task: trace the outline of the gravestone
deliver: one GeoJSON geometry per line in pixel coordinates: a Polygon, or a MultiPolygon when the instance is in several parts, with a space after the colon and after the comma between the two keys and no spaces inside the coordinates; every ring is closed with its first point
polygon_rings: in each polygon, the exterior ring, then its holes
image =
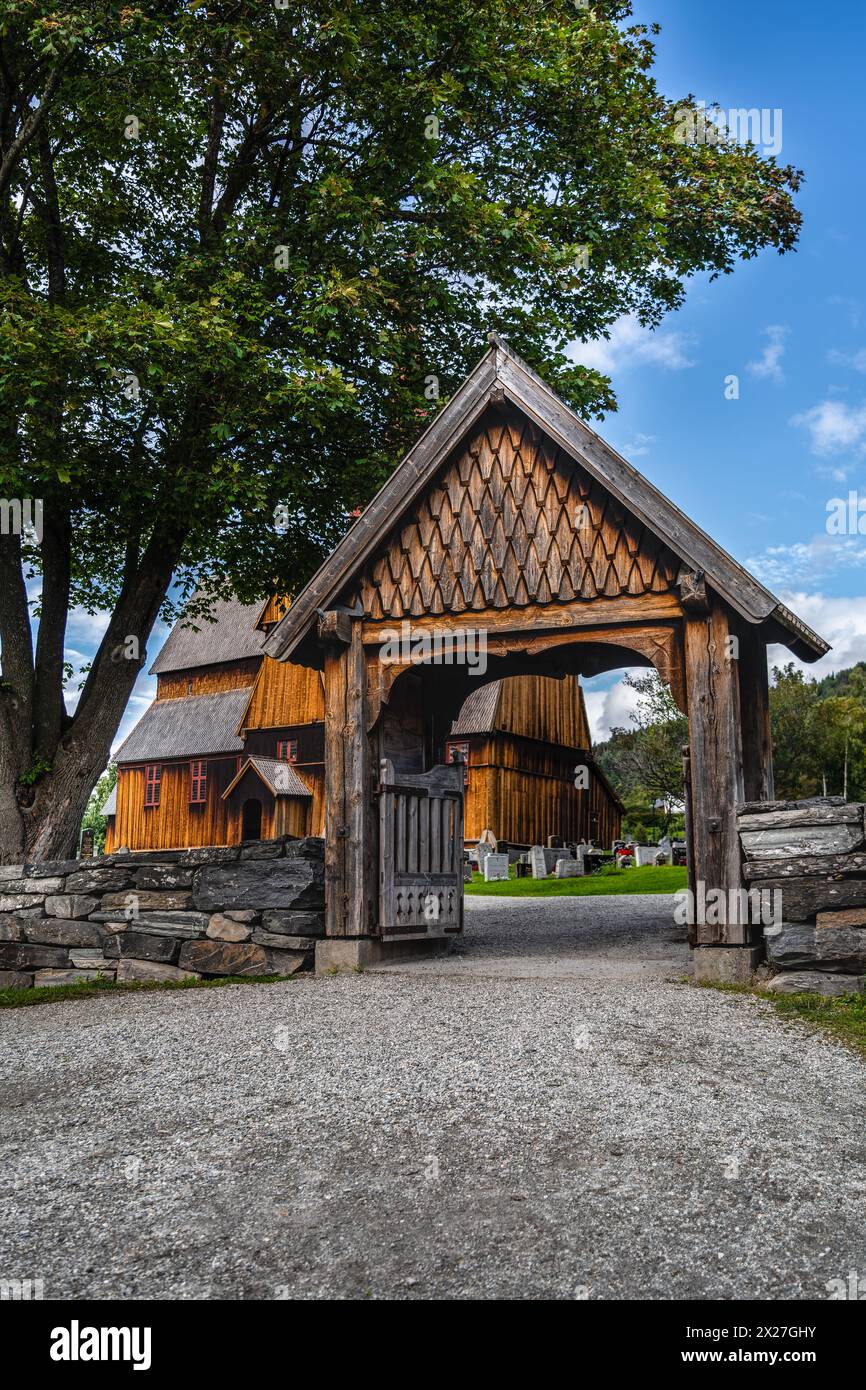
{"type": "Polygon", "coordinates": [[[583,876],[584,871],[583,866],[582,859],[576,859],[569,857],[561,857],[556,861],[555,872],[556,879],[562,879],[583,876]]]}
{"type": "Polygon", "coordinates": [[[509,862],[508,855],[491,852],[484,857],[484,882],[507,880],[509,875],[509,862]]]}
{"type": "Polygon", "coordinates": [[[543,853],[547,872],[548,875],[554,872],[558,860],[563,857],[569,857],[568,853],[561,848],[547,848],[543,849],[543,853]]]}
{"type": "Polygon", "coordinates": [[[494,851],[490,844],[480,840],[476,846],[475,853],[479,871],[483,873],[485,861],[494,851]]]}
{"type": "Polygon", "coordinates": [[[549,871],[545,850],[540,846],[532,846],[529,852],[531,870],[533,879],[538,879],[547,878],[549,871]]]}
{"type": "Polygon", "coordinates": [[[654,865],[659,852],[657,846],[635,846],[635,861],[637,866],[654,865]]]}

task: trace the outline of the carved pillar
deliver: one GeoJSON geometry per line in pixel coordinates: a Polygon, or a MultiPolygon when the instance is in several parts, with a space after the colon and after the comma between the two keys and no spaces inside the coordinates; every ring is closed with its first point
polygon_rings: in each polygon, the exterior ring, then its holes
{"type": "Polygon", "coordinates": [[[373,802],[372,763],[367,724],[367,672],[359,622],[341,623],[347,615],[326,613],[320,624],[320,636],[327,641],[324,674],[325,732],[325,846],[326,932],[328,936],[362,936],[376,930],[376,881],[377,825],[373,802]]]}
{"type": "MultiPolygon", "coordinates": [[[[728,641],[732,633],[727,609],[712,595],[703,610],[699,605],[688,609],[684,625],[686,677],[688,700],[691,789],[691,828],[695,883],[704,885],[706,891],[740,889],[740,850],[736,827],[736,805],[744,799],[740,697],[737,664],[728,641]]],[[[697,944],[744,944],[748,930],[738,923],[697,924],[697,944]]]]}
{"type": "Polygon", "coordinates": [[[774,799],[774,787],[766,644],[757,628],[744,622],[739,628],[739,657],[738,664],[742,729],[744,777],[744,799],[748,801],[766,801],[774,799]]]}

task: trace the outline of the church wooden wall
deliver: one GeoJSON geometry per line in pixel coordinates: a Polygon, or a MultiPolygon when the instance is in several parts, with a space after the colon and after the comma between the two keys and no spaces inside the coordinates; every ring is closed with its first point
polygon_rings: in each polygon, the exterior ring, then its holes
{"type": "Polygon", "coordinates": [[[180,698],[189,695],[211,694],[233,689],[253,686],[259,669],[261,658],[255,657],[246,660],[178,671],[158,676],[157,699],[180,698]]]}
{"type": "Polygon", "coordinates": [[[594,839],[606,847],[619,835],[620,811],[590,763],[590,787],[582,792],[574,786],[575,769],[581,757],[574,749],[557,749],[506,734],[469,737],[470,751],[469,783],[465,795],[465,839],[475,841],[485,828],[491,829],[498,839],[519,844],[544,844],[551,834],[566,840],[594,839]]]}
{"type": "Polygon", "coordinates": [[[289,726],[324,722],[324,697],[321,673],[303,666],[276,661],[265,656],[241,725],[245,729],[281,728],[289,726]]]}
{"type": "Polygon", "coordinates": [[[111,848],[145,849],[189,848],[234,843],[229,826],[229,812],[221,796],[236,774],[238,762],[236,756],[219,759],[208,759],[207,801],[201,805],[190,805],[190,760],[163,763],[159,806],[145,807],[145,765],[120,768],[118,773],[117,806],[111,848]]]}
{"type": "Polygon", "coordinates": [[[499,730],[553,744],[576,748],[590,748],[591,740],[578,679],[573,674],[560,679],[544,676],[522,676],[502,679],[496,715],[496,725],[499,730]]]}

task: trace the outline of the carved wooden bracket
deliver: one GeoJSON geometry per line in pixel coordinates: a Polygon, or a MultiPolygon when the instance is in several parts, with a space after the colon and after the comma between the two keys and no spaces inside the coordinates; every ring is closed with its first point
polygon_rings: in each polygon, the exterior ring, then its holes
{"type": "Polygon", "coordinates": [[[705,576],[703,571],[682,572],[679,579],[679,585],[681,600],[684,607],[693,612],[707,612],[709,608],[709,600],[707,592],[705,576]]]}
{"type": "Polygon", "coordinates": [[[318,625],[318,635],[320,640],[338,642],[347,645],[351,640],[353,616],[350,612],[343,610],[329,610],[320,614],[318,625]]]}

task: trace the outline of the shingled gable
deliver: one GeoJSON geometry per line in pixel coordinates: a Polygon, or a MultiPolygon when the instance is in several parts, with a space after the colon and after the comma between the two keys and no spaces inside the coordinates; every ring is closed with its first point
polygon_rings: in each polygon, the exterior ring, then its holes
{"type": "Polygon", "coordinates": [[[487,353],[410,451],[349,532],[294,601],[290,610],[270,633],[263,650],[274,658],[320,664],[321,655],[306,642],[319,612],[335,605],[425,488],[433,482],[439,469],[492,402],[509,401],[679,559],[684,571],[700,572],[714,589],[747,622],[763,626],[764,640],[781,642],[804,661],[815,661],[829,650],[828,645],[581,420],[529,366],[494,333],[487,353]]]}
{"type": "Polygon", "coordinates": [[[312,792],[287,761],[254,755],[247,759],[223,793],[224,801],[248,773],[256,774],[267,789],[275,796],[289,796],[311,798],[312,792]]]}

